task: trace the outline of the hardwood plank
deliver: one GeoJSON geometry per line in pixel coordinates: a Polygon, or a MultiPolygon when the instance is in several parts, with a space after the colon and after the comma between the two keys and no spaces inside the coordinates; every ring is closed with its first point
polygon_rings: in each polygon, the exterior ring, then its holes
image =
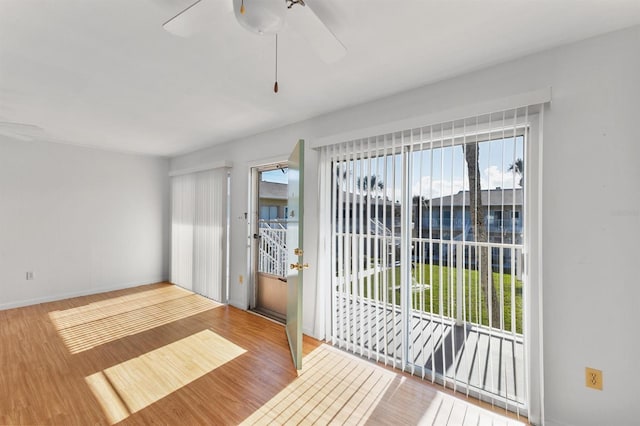
{"type": "MultiPolygon", "coordinates": [[[[299,373],[293,368],[283,326],[260,317],[189,293],[168,283],[151,285],[20,308],[0,312],[0,424],[63,424],[67,425],[154,424],[250,424],[285,423],[416,424],[429,412],[431,403],[446,393],[417,379],[354,356],[305,336],[303,370],[299,373]]],[[[455,408],[473,406],[487,416],[503,417],[466,401],[456,400],[455,408]]]]}

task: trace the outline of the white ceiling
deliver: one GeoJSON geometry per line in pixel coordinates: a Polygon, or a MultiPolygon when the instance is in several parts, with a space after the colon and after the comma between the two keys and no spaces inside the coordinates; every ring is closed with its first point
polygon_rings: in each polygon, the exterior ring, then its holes
{"type": "Polygon", "coordinates": [[[640,23],[640,0],[306,0],[346,47],[347,55],[337,63],[324,64],[290,26],[279,33],[279,93],[274,95],[274,38],[251,34],[236,22],[230,0],[208,0],[211,13],[209,28],[189,38],[176,37],[164,31],[161,25],[193,0],[0,0],[0,133],[22,139],[48,140],[117,150],[169,156],[247,136],[569,42],[640,23]]]}

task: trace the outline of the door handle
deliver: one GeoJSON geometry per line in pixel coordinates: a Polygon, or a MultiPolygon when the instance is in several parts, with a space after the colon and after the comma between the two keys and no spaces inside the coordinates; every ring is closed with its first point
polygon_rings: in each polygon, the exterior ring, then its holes
{"type": "Polygon", "coordinates": [[[302,264],[298,263],[294,263],[290,264],[290,269],[295,269],[299,271],[309,268],[309,264],[307,263],[302,264]]]}

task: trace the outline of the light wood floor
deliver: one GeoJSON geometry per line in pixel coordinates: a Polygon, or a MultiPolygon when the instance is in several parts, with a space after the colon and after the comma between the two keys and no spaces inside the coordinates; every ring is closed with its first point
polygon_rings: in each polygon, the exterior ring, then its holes
{"type": "Polygon", "coordinates": [[[0,424],[57,424],[61,425],[116,424],[365,424],[508,425],[522,424],[517,420],[470,400],[463,400],[417,379],[358,358],[305,336],[303,370],[298,373],[292,366],[283,326],[250,313],[216,303],[166,283],[162,283],[10,310],[0,311],[0,424]]]}

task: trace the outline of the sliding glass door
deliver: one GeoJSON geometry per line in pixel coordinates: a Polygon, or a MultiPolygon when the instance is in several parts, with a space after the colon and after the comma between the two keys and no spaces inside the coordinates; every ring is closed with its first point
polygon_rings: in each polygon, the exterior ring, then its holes
{"type": "Polygon", "coordinates": [[[528,131],[527,109],[514,110],[325,147],[323,157],[331,172],[331,204],[332,310],[331,333],[334,344],[353,352],[402,369],[469,395],[473,395],[516,410],[526,411],[527,397],[524,322],[526,275],[524,268],[526,235],[525,174],[528,131]]]}

